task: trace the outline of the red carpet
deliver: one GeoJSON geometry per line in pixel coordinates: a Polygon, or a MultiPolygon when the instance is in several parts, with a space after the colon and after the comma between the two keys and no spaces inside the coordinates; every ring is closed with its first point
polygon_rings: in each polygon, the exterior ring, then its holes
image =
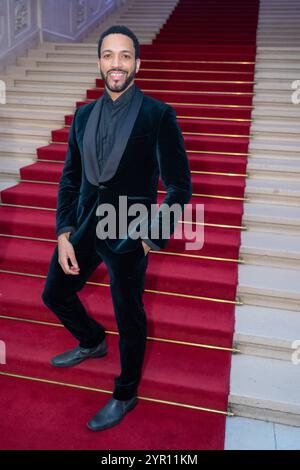
{"type": "MultiPolygon", "coordinates": [[[[150,253],[144,301],[147,314],[149,335],[143,376],[139,389],[140,400],[137,407],[117,426],[99,433],[93,433],[86,428],[86,423],[107,400],[112,392],[113,377],[119,373],[119,358],[117,328],[112,308],[106,268],[100,265],[79,295],[89,312],[105,326],[108,333],[108,356],[99,360],[91,360],[68,370],[50,367],[49,360],[53,356],[77,344],[42,302],[41,296],[49,263],[55,244],[55,212],[57,197],[57,187],[66,153],[69,128],[73,115],[65,115],[65,127],[52,131],[52,143],[37,149],[37,162],[21,169],[22,182],[1,192],[0,220],[1,224],[0,266],[1,272],[1,339],[7,346],[7,363],[0,366],[1,392],[0,449],[223,449],[228,402],[232,340],[233,336],[239,254],[253,89],[258,0],[207,0],[203,1],[181,0],[152,45],[141,45],[142,66],[135,82],[145,93],[171,104],[175,109],[184,138],[192,172],[193,194],[191,202],[204,204],[204,228],[205,242],[202,249],[186,252],[184,248],[185,241],[172,238],[165,251],[150,253]]],[[[77,106],[98,98],[103,92],[103,82],[96,79],[95,88],[87,90],[86,101],[77,101],[77,106]]],[[[159,202],[164,198],[164,190],[160,182],[159,202]]]]}

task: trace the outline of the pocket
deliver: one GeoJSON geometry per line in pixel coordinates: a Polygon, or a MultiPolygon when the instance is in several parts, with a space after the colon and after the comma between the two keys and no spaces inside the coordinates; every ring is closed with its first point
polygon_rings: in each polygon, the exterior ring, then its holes
{"type": "Polygon", "coordinates": [[[153,200],[153,198],[146,196],[128,196],[127,194],[127,199],[130,200],[153,200]]]}
{"type": "Polygon", "coordinates": [[[146,254],[143,247],[142,242],[143,241],[139,240],[139,243],[137,251],[140,250],[140,252],[141,256],[146,257],[148,253],[146,254]]]}
{"type": "Polygon", "coordinates": [[[139,134],[130,136],[128,140],[130,141],[131,140],[142,139],[146,139],[146,140],[150,137],[151,133],[147,132],[149,133],[141,134],[139,134]]]}

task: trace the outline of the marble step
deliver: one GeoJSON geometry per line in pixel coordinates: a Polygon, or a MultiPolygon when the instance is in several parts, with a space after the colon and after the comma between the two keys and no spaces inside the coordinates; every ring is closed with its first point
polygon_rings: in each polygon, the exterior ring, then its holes
{"type": "Polygon", "coordinates": [[[274,151],[287,153],[285,152],[291,152],[296,153],[300,151],[300,146],[299,139],[290,137],[288,140],[285,136],[285,141],[281,138],[275,139],[275,137],[267,139],[266,137],[259,138],[259,136],[254,136],[256,137],[251,139],[249,145],[249,150],[251,154],[254,150],[274,151]]]}
{"type": "Polygon", "coordinates": [[[267,46],[272,45],[276,45],[276,43],[279,47],[281,45],[290,46],[292,47],[296,45],[300,45],[300,38],[297,38],[295,41],[295,38],[292,38],[288,40],[283,37],[281,37],[277,34],[273,34],[275,35],[271,38],[267,39],[262,39],[260,40],[262,45],[267,46]]]}
{"type": "MultiPolygon", "coordinates": [[[[138,39],[140,44],[152,44],[153,39],[159,31],[159,26],[155,27],[152,27],[152,31],[146,32],[137,32],[134,27],[129,28],[132,29],[135,33],[138,39]]],[[[88,44],[93,45],[97,47],[98,41],[100,36],[100,32],[94,36],[86,38],[84,43],[90,43],[88,44]]],[[[113,24],[117,24],[114,21],[113,24]]]]}
{"type": "Polygon", "coordinates": [[[293,76],[296,81],[299,75],[299,70],[295,70],[291,69],[287,70],[282,70],[257,68],[255,74],[254,79],[257,84],[261,83],[265,86],[266,83],[278,83],[278,86],[282,86],[281,85],[282,80],[286,87],[289,83],[289,88],[291,88],[291,84],[293,81],[293,76]]]}
{"type": "Polygon", "coordinates": [[[19,106],[21,108],[25,107],[27,110],[29,106],[30,107],[34,107],[38,109],[47,110],[48,107],[57,109],[58,108],[62,108],[62,111],[69,113],[74,112],[74,97],[58,98],[54,98],[51,96],[44,95],[43,97],[39,96],[23,96],[20,94],[16,96],[12,93],[8,91],[6,106],[11,107],[19,106]]]}
{"type": "Polygon", "coordinates": [[[43,66],[17,66],[11,66],[7,67],[7,72],[10,76],[15,77],[17,73],[19,76],[36,76],[41,75],[62,76],[73,77],[76,72],[76,76],[85,77],[83,78],[94,76],[93,78],[99,78],[99,70],[98,72],[96,60],[94,66],[88,67],[87,66],[81,67],[76,67],[62,65],[58,66],[53,66],[49,65],[43,66]]]}
{"type": "Polygon", "coordinates": [[[28,106],[25,108],[21,108],[16,105],[10,104],[12,105],[5,105],[4,107],[0,107],[0,120],[11,119],[19,119],[19,118],[27,120],[32,120],[39,119],[42,121],[46,120],[52,122],[58,122],[62,124],[64,122],[64,118],[65,112],[54,109],[41,110],[33,106],[28,106]]]}
{"type": "Polygon", "coordinates": [[[78,100],[82,99],[82,100],[86,99],[86,88],[82,87],[76,89],[75,87],[70,88],[59,86],[54,83],[53,85],[37,85],[28,83],[28,84],[12,86],[6,87],[7,94],[8,96],[27,97],[44,97],[50,95],[52,100],[56,97],[62,99],[60,100],[72,99],[74,103],[78,100]]]}
{"type": "Polygon", "coordinates": [[[294,81],[298,80],[299,72],[298,72],[293,75],[289,74],[289,79],[277,78],[267,78],[269,79],[258,77],[256,75],[255,82],[255,92],[267,92],[265,91],[272,92],[288,92],[290,95],[293,91],[292,85],[294,81]]]}
{"type": "Polygon", "coordinates": [[[0,179],[8,181],[17,182],[20,177],[19,169],[23,167],[34,163],[35,159],[33,158],[23,158],[21,157],[15,158],[0,156],[0,179]]]}
{"type": "Polygon", "coordinates": [[[258,60],[262,64],[263,60],[272,61],[270,60],[276,61],[281,60],[286,61],[291,60],[292,65],[293,61],[297,61],[299,54],[299,50],[294,51],[292,47],[287,47],[286,50],[281,51],[277,49],[276,51],[272,50],[268,51],[263,51],[262,52],[260,48],[257,49],[256,60],[258,60]]]}
{"type": "Polygon", "coordinates": [[[230,408],[236,415],[290,425],[300,426],[300,404],[299,400],[300,392],[300,382],[299,365],[276,359],[257,357],[240,354],[232,356],[231,379],[231,389],[229,398],[230,408]]]}
{"type": "Polygon", "coordinates": [[[298,124],[299,120],[299,111],[295,105],[294,106],[291,102],[287,104],[275,103],[268,103],[267,105],[254,107],[251,114],[252,119],[256,120],[268,118],[268,121],[271,121],[273,119],[278,119],[282,120],[285,126],[286,121],[295,120],[298,124]]]}
{"type": "Polygon", "coordinates": [[[298,181],[288,181],[277,179],[278,180],[268,179],[264,180],[260,179],[248,178],[246,185],[245,196],[249,198],[249,202],[276,204],[286,204],[300,207],[300,177],[298,181]]]}
{"type": "Polygon", "coordinates": [[[33,124],[23,123],[14,123],[9,125],[4,123],[0,122],[0,139],[4,138],[14,140],[19,139],[30,141],[36,141],[38,145],[42,141],[47,143],[51,138],[51,129],[47,126],[37,126],[33,124]]]}
{"type": "Polygon", "coordinates": [[[291,59],[287,60],[277,59],[279,60],[257,58],[255,62],[255,69],[258,70],[275,70],[277,71],[282,70],[287,71],[285,70],[290,70],[294,71],[295,70],[299,71],[300,67],[300,63],[298,59],[291,60],[291,59]]]}
{"type": "Polygon", "coordinates": [[[267,158],[261,158],[249,157],[247,165],[247,172],[251,178],[267,180],[265,179],[280,179],[289,180],[299,182],[300,180],[300,159],[298,158],[290,159],[287,154],[286,159],[274,159],[273,154],[272,154],[267,158]]]}
{"type": "MultiPolygon", "coordinates": [[[[39,68],[42,66],[59,66],[62,64],[69,64],[66,66],[78,66],[82,65],[82,67],[91,66],[95,66],[95,59],[87,57],[76,58],[69,57],[63,58],[59,57],[55,59],[45,57],[44,59],[39,59],[31,57],[21,57],[17,59],[17,64],[24,67],[30,67],[35,66],[39,68]]],[[[140,71],[143,68],[141,67],[140,71]]]]}
{"type": "Polygon", "coordinates": [[[300,269],[300,245],[299,236],[290,234],[254,231],[256,230],[251,230],[242,231],[241,236],[240,256],[246,264],[280,267],[285,268],[300,269]]]}
{"type": "Polygon", "coordinates": [[[239,349],[241,353],[246,355],[277,359],[284,361],[291,362],[295,348],[296,342],[300,337],[300,313],[277,308],[270,308],[247,305],[238,305],[235,310],[235,321],[234,346],[239,349]]]}
{"type": "Polygon", "coordinates": [[[247,201],[244,205],[243,223],[251,230],[255,230],[263,232],[296,235],[300,235],[300,207],[273,204],[248,203],[247,201]]]}
{"type": "MultiPolygon", "coordinates": [[[[36,142],[27,142],[23,140],[13,142],[9,139],[5,140],[6,139],[1,139],[0,153],[0,157],[17,158],[23,158],[28,159],[36,157],[36,149],[37,147],[36,142]]],[[[45,145],[45,142],[42,142],[41,145],[45,145]]]]}
{"type": "Polygon", "coordinates": [[[300,270],[293,268],[287,268],[268,266],[239,264],[239,283],[237,291],[238,295],[244,304],[268,307],[282,308],[288,310],[300,311],[300,284],[299,282],[300,270]]]}
{"type": "MultiPolygon", "coordinates": [[[[115,25],[119,24],[120,25],[124,24],[124,21],[126,21],[126,26],[133,30],[135,34],[146,34],[150,35],[161,28],[166,21],[168,16],[163,15],[163,17],[156,19],[147,18],[148,22],[145,22],[140,19],[130,19],[126,20],[118,18],[111,22],[115,25]]],[[[103,28],[97,27],[92,33],[87,36],[86,40],[98,39],[98,38],[103,30],[103,28]]]]}
{"type": "Polygon", "coordinates": [[[279,116],[276,121],[276,119],[262,120],[264,119],[257,120],[256,118],[251,124],[251,135],[255,136],[260,135],[276,134],[276,136],[285,136],[294,135],[299,138],[300,128],[300,112],[299,114],[299,119],[295,118],[297,119],[282,122],[279,116]]]}
{"type": "Polygon", "coordinates": [[[67,67],[61,67],[57,70],[45,67],[43,68],[34,67],[30,68],[19,66],[7,66],[7,73],[10,78],[17,79],[21,79],[31,77],[33,81],[40,78],[47,78],[52,81],[60,82],[62,78],[65,83],[69,81],[74,82],[84,82],[88,84],[95,85],[95,79],[99,77],[99,72],[95,63],[94,73],[89,72],[85,72],[83,68],[81,73],[77,72],[74,76],[74,72],[67,67]]]}
{"type": "Polygon", "coordinates": [[[60,75],[40,75],[34,76],[30,75],[24,76],[19,76],[16,74],[11,74],[10,77],[12,82],[15,87],[19,85],[23,86],[27,84],[34,85],[40,85],[45,84],[46,86],[55,84],[58,88],[62,85],[68,84],[70,88],[74,89],[74,96],[75,94],[75,88],[76,90],[81,83],[86,89],[95,87],[95,80],[85,77],[77,76],[73,76],[72,79],[68,76],[60,75]]]}
{"type": "Polygon", "coordinates": [[[264,132],[256,132],[251,135],[251,148],[259,146],[261,142],[264,149],[266,145],[274,142],[274,145],[278,145],[281,149],[286,148],[290,148],[291,151],[296,151],[300,149],[299,143],[299,136],[295,133],[290,133],[288,134],[284,132],[280,133],[264,132]]]}
{"type": "MultiPolygon", "coordinates": [[[[254,91],[253,102],[253,106],[263,106],[267,105],[268,106],[273,105],[273,106],[282,104],[285,105],[292,105],[292,94],[293,90],[292,89],[289,91],[280,91],[268,90],[270,91],[264,90],[260,90],[254,91]]],[[[298,116],[299,111],[298,109],[295,110],[298,116]]]]}

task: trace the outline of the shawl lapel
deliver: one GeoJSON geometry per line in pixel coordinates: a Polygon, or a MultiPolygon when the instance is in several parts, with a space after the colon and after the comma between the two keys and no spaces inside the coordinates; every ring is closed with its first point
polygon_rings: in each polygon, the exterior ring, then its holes
{"type": "Polygon", "coordinates": [[[83,137],[83,158],[85,173],[88,181],[92,184],[97,186],[101,183],[109,180],[115,175],[137,117],[143,100],[144,93],[137,87],[129,107],[126,119],[122,124],[119,134],[115,140],[113,147],[103,168],[101,175],[100,172],[96,148],[96,144],[97,130],[103,104],[103,95],[98,99],[89,116],[86,125],[83,137]]]}

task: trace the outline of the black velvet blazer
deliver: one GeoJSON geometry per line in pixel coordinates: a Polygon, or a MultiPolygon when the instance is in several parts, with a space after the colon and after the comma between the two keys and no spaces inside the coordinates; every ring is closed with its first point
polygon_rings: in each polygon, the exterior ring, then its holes
{"type": "MultiPolygon", "coordinates": [[[[166,193],[162,202],[168,206],[177,203],[184,209],[184,205],[188,203],[192,194],[191,174],[182,134],[177,122],[175,110],[172,106],[146,95],[136,86],[136,91],[130,105],[127,118],[122,127],[105,167],[100,176],[95,143],[98,119],[102,104],[102,97],[76,109],[70,130],[66,158],[59,184],[56,217],[56,235],[69,231],[72,232],[68,240],[75,246],[91,229],[91,220],[95,220],[97,205],[104,203],[114,204],[118,216],[119,196],[127,196],[128,207],[135,203],[143,203],[150,209],[150,204],[156,204],[158,180],[160,175],[166,193]]],[[[150,219],[148,233],[136,240],[128,236],[105,239],[108,246],[115,252],[127,252],[135,249],[141,238],[153,248],[158,250],[165,247],[168,241],[161,231],[155,232],[160,234],[158,238],[151,236],[151,229],[161,225],[164,218],[164,211],[160,210],[150,219]]],[[[170,234],[173,234],[177,221],[171,217],[170,234]]],[[[129,217],[128,223],[133,219],[129,217]]],[[[102,220],[100,215],[97,220],[102,220]]]]}

